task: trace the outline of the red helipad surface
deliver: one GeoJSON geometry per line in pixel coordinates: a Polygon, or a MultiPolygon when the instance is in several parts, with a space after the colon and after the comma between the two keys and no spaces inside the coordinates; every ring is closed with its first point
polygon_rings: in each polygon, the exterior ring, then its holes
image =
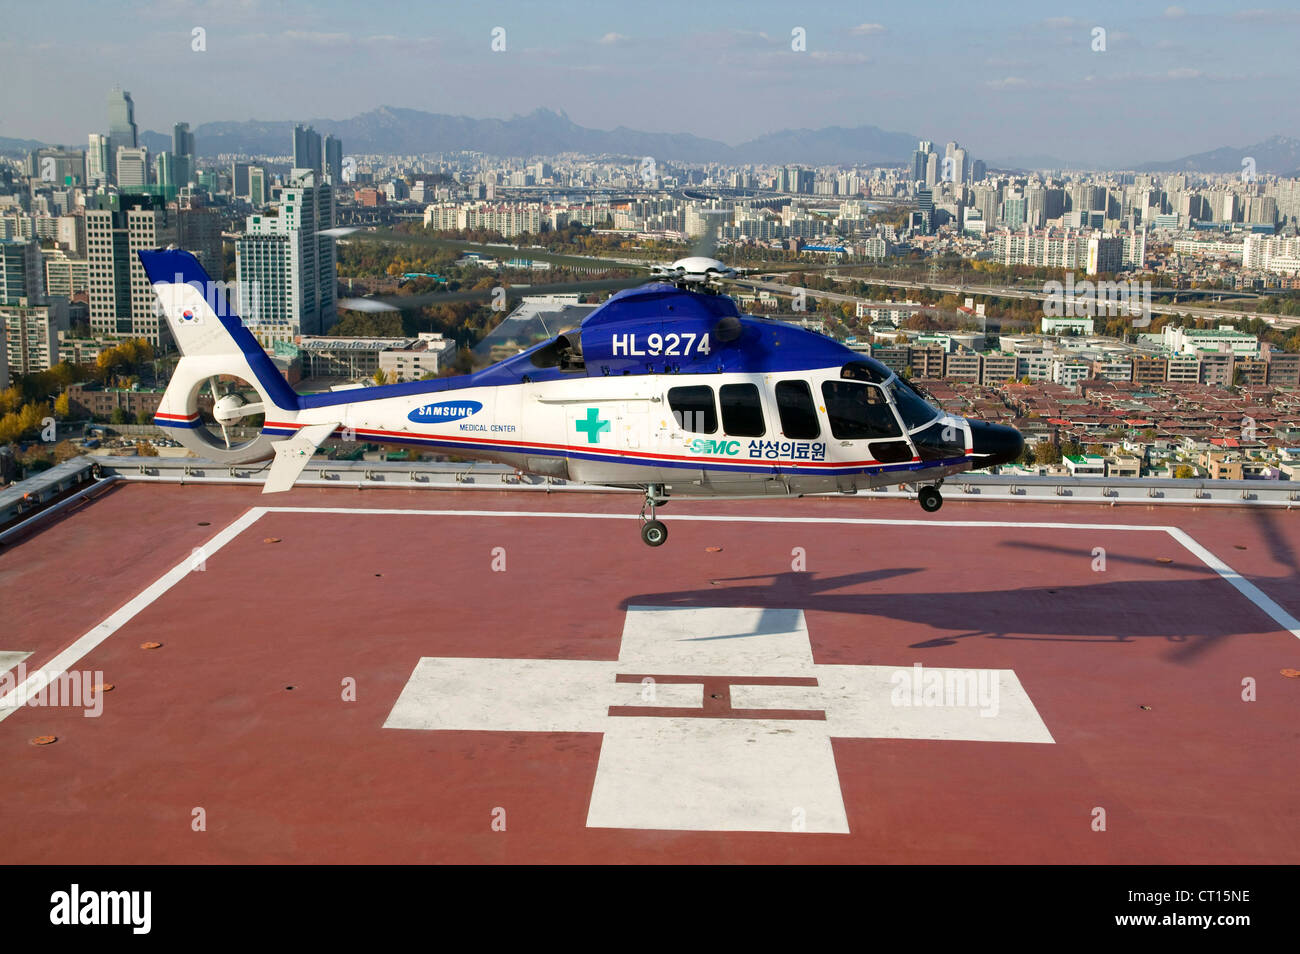
{"type": "Polygon", "coordinates": [[[1295,757],[1300,710],[1300,644],[1286,618],[1300,612],[1296,515],[1257,509],[972,503],[953,498],[933,517],[911,504],[860,499],[673,502],[661,512],[671,536],[659,550],[642,545],[633,520],[558,514],[634,515],[633,497],[482,492],[302,490],[266,498],[247,488],[129,484],[0,553],[0,652],[25,652],[28,672],[62,656],[96,683],[111,683],[97,718],[74,706],[0,709],[0,748],[6,769],[0,828],[8,862],[941,862],[1300,863],[1295,757]],[[887,687],[919,662],[924,670],[971,669],[1003,681],[1000,714],[899,708],[887,687]],[[645,700],[645,676],[654,676],[663,698],[645,700]],[[1254,585],[1244,593],[1223,577],[1237,573],[1254,585]]]}

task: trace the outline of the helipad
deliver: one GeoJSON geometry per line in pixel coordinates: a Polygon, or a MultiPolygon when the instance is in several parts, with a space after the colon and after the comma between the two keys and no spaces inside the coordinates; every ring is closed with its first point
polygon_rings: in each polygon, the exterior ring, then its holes
{"type": "Polygon", "coordinates": [[[1300,633],[1295,518],[1286,511],[955,502],[933,517],[896,501],[673,502],[662,513],[672,533],[663,549],[643,546],[625,499],[583,494],[301,490],[266,501],[246,487],[125,485],[0,553],[0,665],[10,669],[0,708],[0,749],[10,769],[0,829],[13,862],[710,861],[1296,863],[1300,844],[1291,822],[1300,806],[1290,762],[1300,701],[1300,633]],[[84,674],[101,690],[98,717],[79,705],[41,706],[34,682],[13,688],[18,668],[84,674]]]}

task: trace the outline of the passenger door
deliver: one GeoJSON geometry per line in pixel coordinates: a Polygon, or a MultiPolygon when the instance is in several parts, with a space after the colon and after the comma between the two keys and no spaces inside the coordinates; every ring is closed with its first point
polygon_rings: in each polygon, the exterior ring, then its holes
{"type": "Polygon", "coordinates": [[[806,476],[816,473],[823,468],[804,466],[813,463],[821,463],[827,460],[828,444],[811,386],[807,380],[792,378],[775,381],[772,391],[773,403],[776,410],[775,435],[778,439],[776,451],[779,473],[806,476]]]}

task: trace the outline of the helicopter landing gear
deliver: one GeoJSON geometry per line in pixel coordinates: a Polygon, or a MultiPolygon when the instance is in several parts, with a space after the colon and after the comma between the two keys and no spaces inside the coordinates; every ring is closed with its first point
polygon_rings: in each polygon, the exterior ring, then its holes
{"type": "Polygon", "coordinates": [[[655,485],[649,485],[646,489],[646,497],[640,512],[641,528],[641,535],[644,543],[653,547],[657,547],[663,544],[667,538],[667,529],[664,523],[656,519],[656,508],[665,504],[668,498],[659,496],[658,492],[659,488],[655,485]],[[645,515],[649,509],[649,520],[645,515]]]}
{"type": "Polygon", "coordinates": [[[932,513],[936,512],[941,508],[943,501],[941,494],[937,486],[927,486],[921,488],[918,494],[918,500],[923,510],[928,513],[932,513]]]}

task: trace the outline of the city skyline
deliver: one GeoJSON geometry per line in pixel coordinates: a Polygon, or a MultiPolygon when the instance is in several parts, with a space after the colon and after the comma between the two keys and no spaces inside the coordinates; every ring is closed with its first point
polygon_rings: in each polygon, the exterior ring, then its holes
{"type": "Polygon", "coordinates": [[[944,6],[925,20],[899,13],[840,7],[794,10],[765,2],[688,29],[676,25],[699,22],[684,3],[667,3],[652,23],[634,7],[554,9],[531,3],[453,11],[374,3],[364,21],[338,4],[157,0],[133,5],[141,20],[81,4],[61,4],[96,42],[55,43],[43,32],[48,14],[19,9],[8,16],[10,31],[0,43],[18,80],[0,89],[1,136],[80,144],[88,131],[107,131],[102,94],[106,83],[133,91],[140,130],[168,131],[175,122],[341,120],[385,105],[455,115],[502,119],[544,108],[564,112],[576,123],[593,129],[692,134],[733,144],[786,129],[871,126],[902,134],[959,139],[993,163],[1011,156],[1050,155],[1085,166],[1129,167],[1288,134],[1296,114],[1292,94],[1299,69],[1284,53],[1300,12],[1283,9],[1235,11],[1225,4],[1090,4],[1086,11],[1047,17],[1034,3],[1014,2],[993,11],[944,6]],[[41,78],[60,49],[73,52],[55,84],[41,78]]]}

